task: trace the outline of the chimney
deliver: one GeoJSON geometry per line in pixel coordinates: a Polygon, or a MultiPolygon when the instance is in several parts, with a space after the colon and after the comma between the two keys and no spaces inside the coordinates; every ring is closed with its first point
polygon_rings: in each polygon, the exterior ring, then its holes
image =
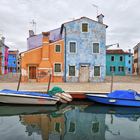
{"type": "Polygon", "coordinates": [[[101,14],[97,16],[98,22],[103,24],[103,20],[104,16],[105,15],[101,14]]]}
{"type": "Polygon", "coordinates": [[[5,41],[5,37],[1,37],[2,42],[4,45],[5,41]]]}
{"type": "Polygon", "coordinates": [[[128,52],[131,53],[131,49],[129,49],[128,52]]]}
{"type": "Polygon", "coordinates": [[[35,35],[33,30],[29,30],[29,37],[31,37],[35,35]]]}

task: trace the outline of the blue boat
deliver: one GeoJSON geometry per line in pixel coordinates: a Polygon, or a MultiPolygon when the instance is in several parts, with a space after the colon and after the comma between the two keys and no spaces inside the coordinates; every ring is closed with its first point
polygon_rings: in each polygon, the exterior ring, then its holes
{"type": "Polygon", "coordinates": [[[116,90],[112,92],[107,94],[86,94],[86,97],[91,100],[99,103],[111,105],[124,106],[140,107],[140,94],[133,90],[116,90]]]}

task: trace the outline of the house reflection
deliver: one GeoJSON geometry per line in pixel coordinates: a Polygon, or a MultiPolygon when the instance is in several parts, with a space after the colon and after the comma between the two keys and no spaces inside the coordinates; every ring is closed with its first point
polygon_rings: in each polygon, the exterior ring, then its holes
{"type": "Polygon", "coordinates": [[[105,114],[99,114],[87,113],[83,111],[80,111],[79,108],[75,108],[75,109],[65,113],[66,119],[66,126],[65,131],[66,131],[64,136],[64,140],[78,140],[80,137],[80,140],[98,140],[104,140],[105,138],[105,114]]]}
{"type": "Polygon", "coordinates": [[[21,116],[21,120],[22,124],[26,126],[26,130],[28,134],[29,135],[33,135],[31,134],[36,133],[42,136],[42,140],[72,140],[79,140],[77,139],[83,140],[87,140],[85,139],[92,140],[104,140],[105,138],[105,114],[99,114],[87,113],[83,111],[84,106],[80,107],[82,106],[78,107],[74,107],[73,110],[71,107],[71,110],[67,108],[61,112],[61,111],[58,113],[54,113],[50,115],[45,114],[33,115],[23,115],[21,116]]]}
{"type": "Polygon", "coordinates": [[[44,114],[39,114],[41,115],[23,115],[21,116],[21,120],[22,124],[26,125],[26,130],[28,134],[28,135],[32,135],[34,132],[41,135],[42,136],[42,140],[48,140],[49,138],[53,139],[57,139],[59,140],[60,138],[64,133],[64,118],[63,114],[62,116],[52,116],[44,114]]]}

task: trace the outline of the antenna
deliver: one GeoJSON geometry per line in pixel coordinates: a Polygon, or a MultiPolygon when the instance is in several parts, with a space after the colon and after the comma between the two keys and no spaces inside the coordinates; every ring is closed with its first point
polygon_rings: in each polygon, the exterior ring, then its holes
{"type": "Polygon", "coordinates": [[[96,8],[96,11],[98,17],[98,11],[99,7],[97,5],[93,4],[91,5],[96,8]]]}
{"type": "Polygon", "coordinates": [[[32,19],[32,21],[30,23],[34,29],[35,35],[36,33],[36,23],[34,19],[32,19]]]}

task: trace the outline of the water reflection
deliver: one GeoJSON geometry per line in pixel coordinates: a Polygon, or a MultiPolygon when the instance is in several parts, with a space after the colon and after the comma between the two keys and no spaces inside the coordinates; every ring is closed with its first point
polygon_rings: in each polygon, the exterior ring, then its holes
{"type": "Polygon", "coordinates": [[[130,139],[136,140],[140,138],[140,108],[132,108],[107,106],[95,105],[90,106],[86,105],[62,105],[58,107],[54,106],[55,107],[32,107],[32,109],[25,107],[21,107],[21,110],[19,109],[20,107],[14,107],[6,106],[0,107],[0,136],[5,140],[14,140],[18,139],[23,140],[77,140],[119,140],[117,139],[126,140],[130,139]],[[4,111],[3,108],[8,110],[4,111]]]}

